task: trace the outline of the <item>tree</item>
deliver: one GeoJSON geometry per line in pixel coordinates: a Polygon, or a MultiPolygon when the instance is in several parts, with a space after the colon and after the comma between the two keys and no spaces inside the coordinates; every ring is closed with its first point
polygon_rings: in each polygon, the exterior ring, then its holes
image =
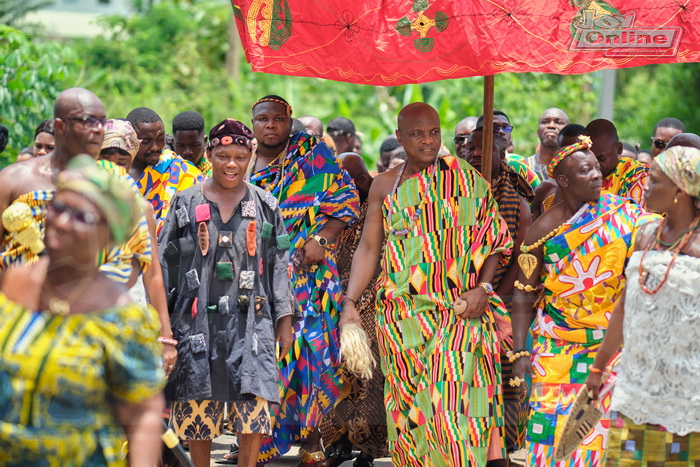
{"type": "Polygon", "coordinates": [[[0,25],[0,56],[4,58],[0,62],[0,122],[9,128],[10,134],[10,142],[0,158],[3,166],[10,162],[14,162],[14,158],[20,149],[33,143],[34,130],[41,121],[53,115],[53,102],[59,92],[75,83],[80,65],[78,57],[73,50],[59,43],[51,42],[44,43],[32,41],[29,36],[5,25],[0,25]]]}
{"type": "Polygon", "coordinates": [[[9,26],[13,26],[22,19],[29,13],[33,12],[53,4],[53,0],[0,0],[0,23],[9,26]]]}

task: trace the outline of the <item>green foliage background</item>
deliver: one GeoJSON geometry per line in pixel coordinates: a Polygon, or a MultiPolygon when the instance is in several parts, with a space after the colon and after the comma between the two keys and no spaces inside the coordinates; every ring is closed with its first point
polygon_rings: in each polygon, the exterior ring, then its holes
{"type": "MultiPolygon", "coordinates": [[[[129,18],[107,17],[102,19],[103,34],[95,39],[58,41],[24,35],[6,26],[0,26],[0,121],[11,128],[11,143],[0,157],[2,166],[12,162],[19,149],[33,143],[33,130],[42,120],[52,115],[52,102],[59,91],[73,85],[92,89],[103,100],[109,117],[124,117],[133,107],[146,106],[158,111],[168,127],[174,115],[183,110],[199,110],[209,126],[227,117],[250,121],[250,104],[264,94],[281,94],[292,103],[296,116],[314,114],[326,122],[339,114],[351,118],[363,135],[363,152],[368,161],[376,159],[380,141],[394,130],[397,111],[408,102],[423,100],[437,108],[443,122],[443,141],[452,150],[451,135],[457,122],[468,115],[480,115],[483,96],[483,77],[386,88],[334,82],[321,79],[254,74],[244,62],[237,81],[228,77],[225,66],[231,10],[225,3],[175,3],[163,1],[129,18]]],[[[684,120],[690,132],[700,127],[700,117],[694,110],[700,96],[700,66],[696,64],[674,64],[619,70],[615,106],[615,122],[623,140],[649,147],[654,124],[661,118],[673,116],[684,120]]],[[[539,116],[544,109],[554,106],[563,108],[574,122],[585,124],[596,116],[599,80],[594,74],[567,76],[539,74],[500,74],[495,79],[495,107],[508,113],[515,128],[514,137],[516,153],[531,155],[537,145],[536,129],[539,116]]]]}

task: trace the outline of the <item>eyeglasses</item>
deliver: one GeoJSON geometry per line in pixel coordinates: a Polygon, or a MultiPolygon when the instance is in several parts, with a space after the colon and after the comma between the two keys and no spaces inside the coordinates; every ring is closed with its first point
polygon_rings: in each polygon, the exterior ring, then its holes
{"type": "Polygon", "coordinates": [[[505,133],[511,133],[513,130],[513,126],[511,125],[500,127],[502,126],[494,126],[494,131],[502,131],[505,133]]]}
{"type": "Polygon", "coordinates": [[[464,144],[468,137],[468,135],[456,135],[453,140],[455,145],[459,145],[464,144]]]}
{"type": "Polygon", "coordinates": [[[663,149],[667,146],[667,142],[664,141],[659,139],[657,139],[653,141],[654,146],[658,149],[663,149]]]}
{"type": "Polygon", "coordinates": [[[53,201],[48,205],[48,209],[52,214],[60,217],[64,214],[68,215],[70,219],[85,225],[95,225],[99,223],[101,219],[99,215],[72,208],[61,202],[53,201]]]}
{"type": "Polygon", "coordinates": [[[87,117],[75,117],[65,118],[65,120],[75,121],[80,122],[86,127],[92,129],[102,129],[106,126],[107,119],[103,118],[98,118],[89,116],[87,117]]]}

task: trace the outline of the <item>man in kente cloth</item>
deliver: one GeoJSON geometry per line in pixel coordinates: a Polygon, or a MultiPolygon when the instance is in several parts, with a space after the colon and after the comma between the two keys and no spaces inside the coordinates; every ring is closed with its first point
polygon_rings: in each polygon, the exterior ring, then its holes
{"type": "Polygon", "coordinates": [[[377,330],[385,388],[389,446],[394,466],[470,466],[505,465],[503,437],[503,404],[501,391],[500,346],[495,317],[499,314],[506,335],[510,332],[503,303],[494,292],[491,284],[496,269],[507,257],[512,241],[487,183],[468,163],[454,156],[437,156],[442,141],[438,112],[425,103],[413,103],[402,109],[398,117],[397,137],[407,153],[407,162],[375,177],[370,191],[364,231],[353,261],[350,280],[344,302],[341,325],[362,323],[357,308],[361,296],[374,275],[385,240],[377,297],[377,330]]]}
{"type": "Polygon", "coordinates": [[[563,200],[542,214],[527,233],[521,247],[519,262],[521,269],[515,288],[515,297],[512,315],[513,331],[513,382],[518,385],[527,373],[532,375],[531,412],[526,438],[528,466],[601,466],[610,420],[604,416],[569,459],[556,463],[554,453],[577,393],[581,389],[605,333],[613,307],[622,292],[625,281],[624,268],[632,252],[634,227],[653,218],[633,202],[612,194],[600,194],[603,178],[598,160],[590,149],[590,139],[581,135],[579,143],[560,149],[547,167],[548,176],[556,180],[563,200]],[[531,353],[526,348],[527,334],[530,326],[534,342],[531,353]]]}
{"type": "Polygon", "coordinates": [[[258,143],[250,168],[250,181],[270,193],[279,203],[291,244],[290,273],[296,307],[295,312],[300,318],[294,325],[294,341],[291,352],[284,356],[281,365],[282,404],[274,407],[275,422],[272,436],[264,441],[259,461],[267,462],[287,452],[296,440],[302,443],[301,457],[304,465],[319,466],[324,459],[319,429],[322,416],[332,408],[339,395],[341,373],[337,322],[342,291],[336,263],[335,242],[346,225],[358,218],[359,198],[351,178],[325,144],[301,131],[290,136],[292,107],[280,96],[265,96],[252,106],[253,132],[258,143]]]}
{"type": "Polygon", "coordinates": [[[197,183],[204,181],[204,177],[196,167],[165,147],[165,131],[163,122],[159,115],[151,109],[144,107],[140,107],[132,110],[126,118],[132,125],[138,136],[140,143],[139,150],[133,160],[129,173],[136,182],[140,192],[146,200],[150,202],[153,208],[157,223],[157,232],[159,232],[168,213],[172,199],[176,193],[183,191],[197,183]]]}
{"type": "Polygon", "coordinates": [[[161,234],[163,272],[171,306],[174,334],[180,357],[166,389],[167,398],[174,401],[171,412],[174,428],[180,438],[188,440],[193,462],[199,467],[209,466],[212,439],[222,434],[223,422],[226,417],[224,403],[229,402],[232,429],[237,434],[240,447],[237,464],[252,467],[256,464],[263,436],[271,434],[270,405],[279,403],[279,375],[275,349],[278,341],[285,352],[291,347],[291,290],[287,272],[289,261],[289,239],[275,198],[267,192],[244,181],[251,154],[253,133],[239,121],[228,119],[214,126],[209,135],[213,175],[206,181],[176,195],[161,234]]]}
{"type": "Polygon", "coordinates": [[[612,193],[624,198],[631,198],[644,208],[643,192],[649,175],[649,166],[634,159],[619,157],[623,149],[622,144],[619,139],[616,127],[611,121],[604,119],[597,119],[590,122],[587,126],[584,134],[590,137],[592,143],[591,150],[598,160],[603,177],[602,184],[602,193],[612,193]]]}
{"type": "MultiPolygon", "coordinates": [[[[33,217],[38,222],[42,238],[44,233],[44,222],[47,209],[56,189],[54,180],[57,174],[64,170],[71,159],[79,154],[86,154],[97,160],[103,143],[106,119],[104,106],[96,95],[84,88],[71,88],[60,93],[55,102],[54,113],[55,148],[49,154],[11,165],[0,172],[0,213],[13,203],[25,203],[31,207],[33,217]]],[[[151,243],[146,218],[142,213],[139,224],[127,242],[104,251],[97,258],[101,271],[117,282],[124,283],[130,288],[137,279],[140,272],[151,264],[151,243]]],[[[36,261],[38,252],[31,250],[0,224],[0,235],[2,239],[0,268],[4,269],[14,264],[23,264],[36,261]]],[[[134,186],[133,181],[124,173],[122,168],[106,160],[102,166],[115,176],[122,178],[134,186]]],[[[170,332],[164,329],[163,333],[170,332]]]]}
{"type": "MultiPolygon", "coordinates": [[[[343,390],[339,399],[335,406],[323,419],[321,427],[322,437],[327,448],[328,466],[333,467],[353,458],[352,448],[359,449],[361,453],[354,462],[354,467],[370,467],[374,459],[387,456],[387,441],[386,418],[383,393],[384,377],[379,369],[373,370],[370,380],[363,380],[344,368],[343,373],[343,390]]],[[[345,153],[338,156],[357,187],[360,199],[360,215],[358,220],[344,230],[338,241],[337,263],[343,289],[347,288],[352,261],[361,237],[367,213],[369,192],[373,180],[361,156],[355,153],[345,153]]],[[[375,317],[376,311],[376,284],[380,270],[376,264],[375,275],[356,305],[362,321],[362,329],[368,334],[372,355],[377,362],[380,358],[376,335],[375,317]]]]}
{"type": "MultiPolygon", "coordinates": [[[[531,215],[529,204],[534,199],[534,191],[528,180],[513,168],[506,158],[507,139],[498,132],[494,130],[492,150],[492,176],[491,185],[492,193],[498,205],[499,211],[507,225],[510,234],[514,241],[514,250],[508,263],[500,264],[495,273],[492,284],[496,292],[504,301],[509,312],[512,308],[513,286],[519,270],[517,259],[519,255],[519,247],[531,225],[531,215]]],[[[506,353],[513,350],[511,336],[502,343],[501,363],[504,380],[504,417],[507,453],[519,450],[524,444],[525,431],[529,410],[527,402],[521,398],[519,390],[507,384],[508,378],[512,373],[512,366],[507,357],[506,353]]],[[[466,160],[481,173],[483,157],[482,152],[483,127],[478,127],[469,135],[466,145],[466,160]]]]}

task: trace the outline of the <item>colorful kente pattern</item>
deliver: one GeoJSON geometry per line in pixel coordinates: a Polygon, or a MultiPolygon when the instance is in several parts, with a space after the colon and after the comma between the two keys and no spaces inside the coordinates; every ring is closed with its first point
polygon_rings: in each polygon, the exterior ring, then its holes
{"type": "Polygon", "coordinates": [[[506,160],[509,165],[520,175],[527,180],[527,181],[534,190],[541,182],[541,180],[537,173],[525,162],[527,158],[514,154],[508,154],[506,160]]]}
{"type": "Polygon", "coordinates": [[[204,178],[210,178],[212,175],[212,165],[211,163],[204,154],[197,164],[193,164],[201,173],[204,178]]]}
{"type": "MultiPolygon", "coordinates": [[[[267,462],[287,452],[294,441],[307,439],[308,433],[320,425],[321,416],[329,411],[340,393],[340,379],[339,338],[337,326],[340,299],[342,291],[335,259],[334,246],[326,249],[324,261],[311,271],[306,272],[290,264],[290,274],[297,308],[296,313],[302,318],[295,324],[292,351],[282,360],[280,389],[282,404],[274,406],[275,423],[272,437],[265,439],[258,462],[267,462]]],[[[273,187],[279,167],[277,162],[251,175],[251,182],[267,190],[278,200],[287,231],[291,238],[291,255],[303,247],[307,240],[322,229],[331,217],[350,223],[359,216],[359,198],[352,180],[326,145],[300,131],[290,139],[288,151],[284,158],[284,178],[273,187]]]]}
{"type": "MultiPolygon", "coordinates": [[[[520,228],[521,210],[521,198],[529,202],[534,198],[533,188],[521,174],[517,173],[510,161],[502,160],[499,176],[492,182],[492,193],[498,205],[499,212],[508,227],[511,238],[516,239],[520,228]]],[[[519,388],[503,384],[504,412],[504,425],[507,450],[518,450],[524,444],[527,419],[529,415],[529,406],[526,401],[521,400],[519,388]]],[[[502,342],[501,359],[503,381],[508,381],[512,373],[512,363],[508,362],[506,352],[513,350],[511,338],[502,342]]],[[[494,274],[492,285],[497,291],[509,268],[514,267],[515,255],[513,255],[508,263],[499,265],[494,274]]],[[[501,296],[510,313],[512,302],[512,296],[501,296]]],[[[522,167],[527,167],[524,163],[522,167]]]]}
{"type": "Polygon", "coordinates": [[[170,207],[171,202],[174,195],[204,180],[202,174],[193,164],[189,163],[170,150],[164,149],[157,164],[146,168],[137,182],[138,190],[152,205],[157,223],[157,232],[159,232],[170,207]]]}
{"type": "MultiPolygon", "coordinates": [[[[354,447],[375,458],[387,457],[387,442],[386,413],[384,405],[384,375],[378,368],[373,371],[372,379],[364,380],[354,375],[343,365],[343,387],[339,398],[333,409],[323,417],[321,427],[322,439],[326,447],[346,436],[354,447]]],[[[352,261],[361,238],[369,202],[365,201],[360,208],[360,218],[343,231],[337,242],[337,262],[341,281],[345,292],[349,281],[352,261]]],[[[375,318],[376,312],[377,275],[365,289],[356,304],[362,327],[368,335],[372,354],[376,361],[381,361],[377,342],[375,318]]]]}
{"type": "MultiPolygon", "coordinates": [[[[114,246],[99,253],[97,260],[101,271],[117,282],[126,283],[132,275],[133,265],[132,260],[136,259],[143,272],[152,262],[151,241],[145,214],[142,213],[137,226],[131,237],[123,244],[114,246]]],[[[4,269],[17,264],[27,264],[36,261],[37,257],[27,247],[16,242],[10,233],[6,233],[2,243],[0,257],[0,269],[4,269]]],[[[21,195],[13,203],[25,203],[30,206],[33,216],[39,222],[42,239],[45,231],[45,219],[48,205],[54,195],[54,190],[39,190],[21,195]]],[[[123,178],[137,191],[133,179],[125,173],[123,168],[107,161],[98,161],[98,165],[123,178]]]]}
{"type": "Polygon", "coordinates": [[[379,281],[377,311],[377,334],[385,379],[385,400],[389,443],[393,464],[404,466],[425,466],[485,465],[490,442],[503,436],[503,409],[500,360],[495,315],[506,313],[502,301],[495,295],[488,310],[480,317],[466,320],[454,314],[452,304],[461,293],[477,286],[480,269],[488,256],[501,252],[507,258],[512,241],[486,181],[466,162],[451,155],[439,159],[436,171],[430,167],[408,178],[393,195],[388,195],[383,204],[386,244],[379,281]],[[416,222],[405,236],[393,233],[405,230],[420,208],[416,222]]]}
{"type": "Polygon", "coordinates": [[[613,172],[602,181],[602,192],[607,193],[614,194],[624,198],[631,198],[644,208],[643,192],[649,175],[649,166],[636,160],[629,158],[621,158],[613,172]]]}
{"type": "MultiPolygon", "coordinates": [[[[582,386],[604,336],[614,306],[625,285],[624,268],[632,251],[634,230],[637,226],[654,218],[635,204],[614,195],[604,194],[598,202],[585,204],[544,246],[544,263],[542,273],[544,293],[537,310],[537,318],[532,327],[533,341],[532,359],[534,375],[530,403],[532,410],[527,430],[528,466],[598,466],[601,462],[610,420],[604,416],[591,433],[567,461],[555,463],[553,457],[555,448],[559,441],[564,424],[578,391],[582,386]]],[[[603,402],[606,411],[610,401],[609,397],[603,402]]]]}
{"type": "Polygon", "coordinates": [[[695,467],[700,464],[700,433],[694,432],[681,436],[670,432],[660,425],[646,424],[635,424],[632,420],[618,412],[613,411],[611,415],[611,423],[608,444],[605,455],[605,467],[662,467],[695,467]]]}
{"type": "Polygon", "coordinates": [[[28,310],[0,293],[0,446],[0,465],[48,465],[52,466],[81,465],[127,466],[120,452],[126,437],[114,414],[114,401],[138,403],[160,392],[165,383],[161,364],[162,346],[157,342],[160,326],[157,315],[151,307],[124,306],[91,313],[62,316],[28,310]]]}

